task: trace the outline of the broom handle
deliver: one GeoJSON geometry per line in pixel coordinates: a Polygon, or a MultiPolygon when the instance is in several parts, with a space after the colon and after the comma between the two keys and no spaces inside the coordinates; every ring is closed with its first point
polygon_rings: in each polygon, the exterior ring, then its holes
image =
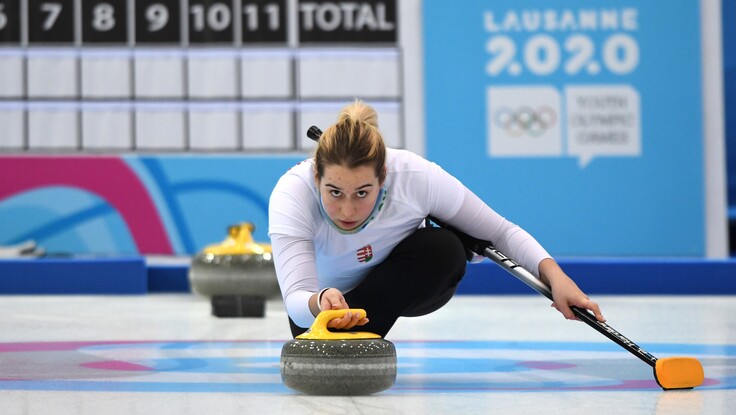
{"type": "MultiPolygon", "coordinates": [[[[428,218],[442,227],[446,228],[456,234],[466,247],[477,254],[487,257],[537,292],[554,301],[550,288],[543,282],[510,258],[497,249],[489,242],[476,239],[456,229],[446,225],[432,217],[428,218]]],[[[604,322],[598,321],[592,313],[584,309],[571,305],[571,309],[577,318],[584,322],[640,359],[655,368],[657,358],[604,322]]]]}
{"type": "MultiPolygon", "coordinates": [[[[570,307],[576,317],[639,358],[654,368],[657,358],[642,348],[613,328],[604,322],[598,321],[592,313],[587,310],[574,306],[570,307]]],[[[484,255],[506,270],[524,283],[549,299],[554,301],[550,288],[543,282],[491,245],[489,245],[483,252],[484,255]]]]}

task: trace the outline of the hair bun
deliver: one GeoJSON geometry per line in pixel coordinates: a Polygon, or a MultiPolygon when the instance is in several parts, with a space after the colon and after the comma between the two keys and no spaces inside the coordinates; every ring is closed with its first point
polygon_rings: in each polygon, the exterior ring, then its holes
{"type": "Polygon", "coordinates": [[[363,122],[377,129],[378,127],[378,117],[377,113],[373,107],[363,102],[362,100],[356,99],[354,102],[343,108],[338,118],[338,122],[344,122],[348,120],[355,122],[363,122]]]}

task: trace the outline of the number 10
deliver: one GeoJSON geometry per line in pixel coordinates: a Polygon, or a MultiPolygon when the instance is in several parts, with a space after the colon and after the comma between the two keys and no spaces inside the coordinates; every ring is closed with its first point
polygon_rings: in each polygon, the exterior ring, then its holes
{"type": "Polygon", "coordinates": [[[227,29],[231,22],[232,18],[230,9],[224,3],[217,3],[210,6],[209,10],[205,11],[205,5],[193,5],[191,8],[191,13],[193,16],[193,30],[199,32],[203,31],[208,27],[216,31],[221,31],[227,29]]]}

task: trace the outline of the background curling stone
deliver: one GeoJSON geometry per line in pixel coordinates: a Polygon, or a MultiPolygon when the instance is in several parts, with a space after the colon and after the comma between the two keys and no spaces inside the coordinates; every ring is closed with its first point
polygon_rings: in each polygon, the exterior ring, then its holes
{"type": "Polygon", "coordinates": [[[248,316],[264,315],[266,300],[272,298],[280,298],[280,290],[274,268],[271,248],[270,244],[260,244],[253,241],[252,234],[255,226],[249,222],[229,226],[227,238],[220,243],[207,246],[193,258],[189,271],[189,281],[193,291],[199,294],[212,297],[213,315],[221,316],[218,309],[220,302],[224,302],[225,306],[236,299],[215,300],[215,296],[246,296],[251,298],[245,302],[249,307],[259,303],[263,310],[248,316]]]}
{"type": "Polygon", "coordinates": [[[330,320],[343,316],[348,312],[359,313],[365,318],[365,311],[361,309],[325,310],[318,315],[309,331],[288,342],[282,347],[280,368],[283,382],[289,388],[311,395],[333,395],[352,396],[373,394],[387,389],[395,383],[397,372],[396,350],[392,343],[373,333],[361,332],[330,332],[326,326],[330,320]]]}
{"type": "Polygon", "coordinates": [[[22,243],[10,246],[0,246],[0,258],[8,258],[31,257],[39,257],[45,255],[45,250],[37,245],[35,241],[29,240],[22,243]]]}
{"type": "Polygon", "coordinates": [[[212,314],[217,317],[263,317],[265,314],[265,299],[259,296],[237,295],[216,295],[211,298],[212,314]]]}

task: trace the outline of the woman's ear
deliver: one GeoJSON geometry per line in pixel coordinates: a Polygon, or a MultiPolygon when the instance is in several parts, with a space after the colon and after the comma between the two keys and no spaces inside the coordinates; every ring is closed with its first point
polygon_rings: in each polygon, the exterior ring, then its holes
{"type": "Polygon", "coordinates": [[[379,187],[382,187],[385,180],[387,176],[387,167],[384,165],[381,176],[379,182],[379,187]]]}

